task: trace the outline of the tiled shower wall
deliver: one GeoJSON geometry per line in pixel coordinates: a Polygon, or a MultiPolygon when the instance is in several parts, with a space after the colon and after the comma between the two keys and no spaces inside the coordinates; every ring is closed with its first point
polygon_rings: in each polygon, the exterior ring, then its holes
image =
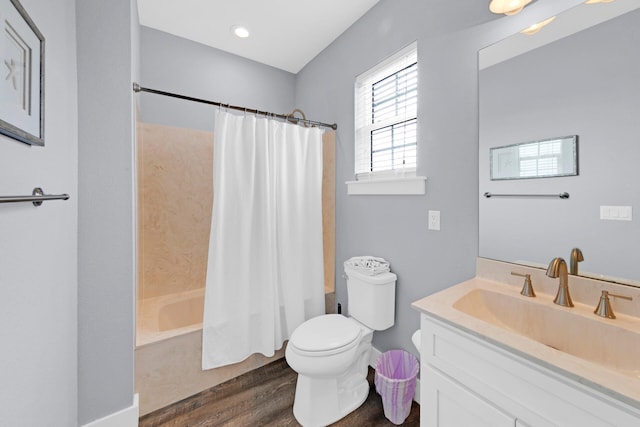
{"type": "MultiPolygon", "coordinates": [[[[139,122],[137,132],[138,202],[138,299],[148,298],[202,288],[205,284],[213,193],[212,173],[213,169],[213,132],[179,128],[139,122]]],[[[323,216],[325,267],[325,293],[334,292],[335,246],[335,132],[325,132],[323,139],[324,150],[323,197],[323,216]]]]}
{"type": "Polygon", "coordinates": [[[204,131],[141,123],[138,136],[138,270],[139,298],[147,298],[186,291],[204,287],[205,283],[213,193],[212,175],[213,167],[213,133],[204,131]]]}

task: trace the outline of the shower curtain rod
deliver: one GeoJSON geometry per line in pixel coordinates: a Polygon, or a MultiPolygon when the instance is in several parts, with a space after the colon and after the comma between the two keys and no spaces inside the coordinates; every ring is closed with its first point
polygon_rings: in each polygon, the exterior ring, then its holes
{"type": "Polygon", "coordinates": [[[198,98],[152,89],[143,87],[134,82],[133,87],[133,92],[145,92],[172,97],[221,107],[241,111],[248,113],[257,114],[278,118],[285,119],[294,123],[302,122],[307,124],[327,127],[336,130],[337,128],[337,124],[331,124],[305,119],[307,118],[297,118],[292,115],[273,113],[226,104],[198,98]]]}

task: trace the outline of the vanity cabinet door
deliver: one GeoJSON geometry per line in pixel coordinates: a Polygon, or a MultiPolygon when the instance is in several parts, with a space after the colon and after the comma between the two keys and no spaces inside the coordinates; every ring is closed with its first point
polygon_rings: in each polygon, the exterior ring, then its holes
{"type": "Polygon", "coordinates": [[[486,427],[512,427],[516,426],[515,418],[503,412],[472,391],[430,367],[426,367],[422,372],[421,383],[426,383],[430,385],[420,392],[426,392],[421,399],[421,427],[458,427],[463,426],[486,427]]]}

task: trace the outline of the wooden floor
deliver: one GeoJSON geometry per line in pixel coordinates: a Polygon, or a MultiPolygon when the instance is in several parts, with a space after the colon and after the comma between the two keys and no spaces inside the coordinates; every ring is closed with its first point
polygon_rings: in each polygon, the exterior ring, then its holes
{"type": "MultiPolygon", "coordinates": [[[[301,426],[294,418],[292,411],[297,374],[287,365],[284,358],[266,366],[248,373],[181,401],[140,418],[139,427],[161,426],[170,427],[259,426],[301,426]]],[[[373,384],[374,370],[369,368],[370,393],[364,404],[355,411],[331,426],[345,427],[349,426],[358,427],[393,426],[384,416],[381,398],[376,392],[373,384]]],[[[410,414],[403,425],[408,426],[419,426],[419,405],[413,402],[410,414]]]]}

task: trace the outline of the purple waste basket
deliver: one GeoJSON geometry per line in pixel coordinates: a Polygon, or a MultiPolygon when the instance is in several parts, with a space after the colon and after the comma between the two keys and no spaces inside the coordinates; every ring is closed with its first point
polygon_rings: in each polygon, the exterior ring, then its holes
{"type": "Polygon", "coordinates": [[[419,363],[416,357],[412,354],[403,350],[390,350],[380,355],[376,362],[374,381],[377,393],[381,395],[385,417],[398,426],[403,423],[410,413],[412,401],[415,393],[416,379],[419,369],[419,363]]]}

